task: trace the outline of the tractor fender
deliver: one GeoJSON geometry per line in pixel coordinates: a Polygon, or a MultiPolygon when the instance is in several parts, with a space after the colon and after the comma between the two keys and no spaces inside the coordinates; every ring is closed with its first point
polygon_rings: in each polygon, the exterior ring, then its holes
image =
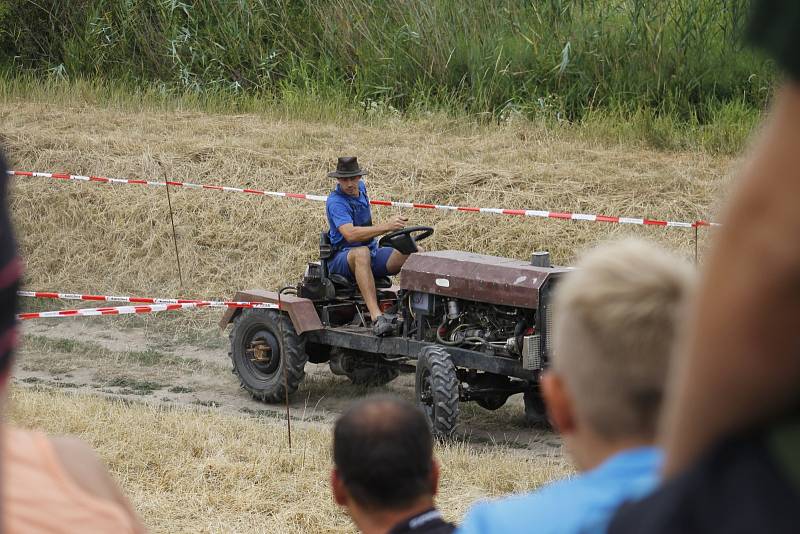
{"type": "MultiPolygon", "coordinates": [[[[288,314],[297,334],[301,334],[305,332],[324,329],[313,303],[310,299],[298,297],[294,295],[282,294],[280,298],[281,310],[288,314]]],[[[255,289],[236,292],[233,300],[237,302],[261,302],[279,304],[278,292],[255,289]]],[[[220,328],[224,330],[233,319],[241,313],[242,308],[228,308],[223,315],[219,323],[220,328]]]]}

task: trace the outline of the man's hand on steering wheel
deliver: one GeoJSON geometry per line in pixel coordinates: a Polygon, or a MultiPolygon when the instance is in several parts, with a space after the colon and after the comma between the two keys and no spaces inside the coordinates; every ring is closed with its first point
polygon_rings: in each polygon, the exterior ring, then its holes
{"type": "Polygon", "coordinates": [[[408,218],[399,215],[393,217],[387,224],[388,228],[387,232],[392,232],[403,229],[408,222],[408,218]]]}
{"type": "Polygon", "coordinates": [[[383,247],[387,246],[393,248],[402,254],[408,255],[419,251],[416,243],[430,237],[434,231],[433,227],[421,226],[410,226],[389,233],[380,238],[378,243],[379,247],[383,247]]]}

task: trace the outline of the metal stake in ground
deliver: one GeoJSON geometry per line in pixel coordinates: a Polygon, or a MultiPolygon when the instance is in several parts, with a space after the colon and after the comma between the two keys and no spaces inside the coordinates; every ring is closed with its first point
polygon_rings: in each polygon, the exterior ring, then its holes
{"type": "Polygon", "coordinates": [[[162,169],[166,191],[169,209],[174,244],[177,264],[178,270],[180,287],[183,287],[182,273],[180,260],[175,227],[174,222],[173,212],[171,204],[171,200],[169,190],[170,187],[167,178],[166,173],[162,169]]]}
{"type": "Polygon", "coordinates": [[[695,221],[694,226],[694,262],[696,266],[698,263],[698,230],[700,225],[700,221],[695,221]]]}
{"type": "MultiPolygon", "coordinates": [[[[280,339],[279,344],[281,348],[280,355],[282,359],[285,396],[286,417],[289,452],[292,448],[291,427],[290,417],[289,396],[287,362],[283,359],[286,358],[284,347],[283,319],[279,314],[278,326],[280,339]]],[[[278,291],[278,314],[282,313],[281,296],[285,287],[278,291]]]]}

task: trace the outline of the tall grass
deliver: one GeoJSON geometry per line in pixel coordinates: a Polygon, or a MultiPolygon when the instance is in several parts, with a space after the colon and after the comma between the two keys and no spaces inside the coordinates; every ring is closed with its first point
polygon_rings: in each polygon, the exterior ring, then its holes
{"type": "Polygon", "coordinates": [[[153,83],[164,92],[218,92],[249,95],[281,102],[303,99],[344,101],[371,109],[408,112],[436,109],[502,119],[520,115],[575,120],[597,111],[629,116],[644,111],[704,125],[731,102],[756,111],[763,107],[775,78],[775,68],[744,47],[743,32],[749,0],[473,0],[467,3],[459,0],[331,0],[324,2],[281,0],[245,0],[184,2],[177,0],[40,0],[0,0],[0,62],[15,69],[63,78],[102,77],[140,85],[153,83]]]}

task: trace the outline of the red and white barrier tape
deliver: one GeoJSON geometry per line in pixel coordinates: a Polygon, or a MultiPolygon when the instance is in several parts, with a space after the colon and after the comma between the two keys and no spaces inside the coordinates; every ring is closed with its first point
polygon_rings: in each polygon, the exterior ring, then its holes
{"type": "Polygon", "coordinates": [[[202,307],[202,304],[194,303],[182,303],[178,304],[160,304],[136,306],[102,307],[41,312],[23,313],[17,315],[18,320],[27,320],[39,318],[57,318],[81,316],[139,314],[202,307]]]}
{"type": "MultiPolygon", "coordinates": [[[[496,214],[515,216],[624,224],[692,228],[702,226],[718,226],[718,223],[700,220],[693,222],[670,221],[637,217],[627,217],[539,210],[472,207],[380,200],[371,200],[370,204],[380,206],[388,206],[404,208],[425,209],[496,214]]],[[[157,186],[171,186],[251,194],[265,196],[290,198],[322,202],[327,201],[327,196],[299,193],[278,192],[235,187],[210,185],[176,181],[161,182],[138,179],[125,179],[91,176],[25,171],[8,171],[8,175],[27,177],[43,177],[70,181],[95,182],[110,184],[127,184],[157,186]]]]}
{"type": "Polygon", "coordinates": [[[33,291],[17,291],[18,296],[36,298],[87,301],[121,302],[141,304],[196,304],[212,308],[268,308],[277,309],[278,305],[269,303],[244,301],[216,301],[193,299],[172,299],[141,297],[96,295],[33,291]]]}
{"type": "Polygon", "coordinates": [[[184,299],[168,299],[139,297],[94,295],[48,292],[18,291],[19,296],[26,297],[69,300],[122,302],[148,305],[89,308],[26,313],[18,314],[18,319],[25,320],[39,318],[50,318],[80,316],[138,314],[194,308],[256,308],[279,309],[278,305],[270,303],[256,302],[216,301],[184,299]]]}

